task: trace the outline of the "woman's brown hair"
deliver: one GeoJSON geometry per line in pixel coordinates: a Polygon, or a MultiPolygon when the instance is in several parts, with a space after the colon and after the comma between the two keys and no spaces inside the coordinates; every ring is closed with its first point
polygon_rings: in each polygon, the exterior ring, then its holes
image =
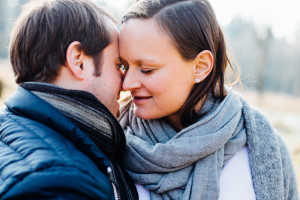
{"type": "Polygon", "coordinates": [[[195,84],[190,94],[185,103],[182,107],[180,112],[181,122],[185,127],[194,123],[199,119],[195,111],[195,107],[201,99],[206,98],[207,94],[210,93],[220,100],[224,99],[226,95],[224,79],[227,65],[231,65],[227,56],[224,37],[221,29],[218,23],[214,12],[211,6],[207,0],[141,0],[134,4],[123,17],[122,23],[126,23],[129,19],[142,19],[153,18],[160,25],[161,29],[167,33],[180,53],[183,59],[188,60],[193,60],[201,51],[206,50],[211,51],[214,57],[214,66],[210,74],[202,82],[195,84]]]}

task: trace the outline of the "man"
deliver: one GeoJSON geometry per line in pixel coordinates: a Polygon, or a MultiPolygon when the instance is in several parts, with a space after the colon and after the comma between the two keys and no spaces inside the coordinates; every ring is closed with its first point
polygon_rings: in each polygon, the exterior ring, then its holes
{"type": "Polygon", "coordinates": [[[13,29],[10,46],[10,58],[16,80],[20,85],[15,93],[7,100],[0,116],[0,162],[1,174],[0,199],[138,199],[135,187],[128,175],[121,169],[118,163],[125,148],[125,137],[116,119],[119,107],[117,100],[119,96],[121,84],[121,75],[119,70],[118,31],[112,17],[100,7],[87,0],[38,0],[27,4],[24,8],[13,29]]]}

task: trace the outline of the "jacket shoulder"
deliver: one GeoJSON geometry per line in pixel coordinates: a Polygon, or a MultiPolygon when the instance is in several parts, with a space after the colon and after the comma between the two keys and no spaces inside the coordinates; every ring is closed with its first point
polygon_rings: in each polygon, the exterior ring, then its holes
{"type": "Polygon", "coordinates": [[[59,195],[66,196],[64,195],[75,194],[80,200],[86,197],[91,200],[93,195],[97,197],[96,199],[109,199],[113,194],[110,182],[107,178],[88,157],[78,150],[71,142],[51,128],[33,120],[16,115],[5,109],[0,114],[0,167],[1,172],[0,177],[0,197],[22,199],[29,195],[36,195],[38,199],[42,199],[43,194],[59,195]]]}
{"type": "Polygon", "coordinates": [[[105,200],[114,199],[113,191],[111,189],[109,184],[102,183],[96,182],[93,178],[89,176],[85,173],[73,167],[51,167],[46,169],[39,171],[29,173],[24,177],[9,188],[5,193],[1,194],[1,199],[49,199],[50,196],[52,200],[53,199],[101,199],[105,200]]]}

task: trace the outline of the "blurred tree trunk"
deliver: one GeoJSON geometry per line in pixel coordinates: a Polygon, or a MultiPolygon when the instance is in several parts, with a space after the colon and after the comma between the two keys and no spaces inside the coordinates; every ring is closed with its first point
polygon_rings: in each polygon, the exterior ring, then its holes
{"type": "Polygon", "coordinates": [[[0,99],[2,97],[3,85],[1,79],[0,82],[0,99]]]}
{"type": "Polygon", "coordinates": [[[265,36],[266,37],[258,38],[258,42],[259,48],[261,51],[260,63],[258,69],[257,73],[257,77],[256,88],[259,94],[261,95],[264,93],[265,87],[266,81],[265,83],[266,74],[266,70],[268,63],[270,47],[271,43],[273,39],[273,35],[270,27],[266,29],[266,33],[265,36]]]}
{"type": "Polygon", "coordinates": [[[5,57],[7,55],[5,51],[5,42],[7,38],[6,39],[5,26],[5,11],[4,13],[5,7],[5,1],[0,0],[0,57],[5,57]]]}

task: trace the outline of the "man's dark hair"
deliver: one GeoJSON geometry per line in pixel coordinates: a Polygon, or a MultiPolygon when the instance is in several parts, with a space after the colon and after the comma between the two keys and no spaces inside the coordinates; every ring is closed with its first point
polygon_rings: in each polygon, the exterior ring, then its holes
{"type": "Polygon", "coordinates": [[[101,56],[101,51],[111,43],[111,38],[105,22],[107,18],[113,21],[115,20],[103,8],[88,0],[34,0],[24,6],[21,14],[17,20],[11,35],[10,48],[10,59],[16,79],[17,84],[29,81],[52,82],[57,76],[61,65],[64,65],[66,61],[66,52],[69,45],[74,41],[78,41],[81,43],[80,48],[85,54],[92,57],[96,67],[94,76],[100,76],[101,56]]]}

